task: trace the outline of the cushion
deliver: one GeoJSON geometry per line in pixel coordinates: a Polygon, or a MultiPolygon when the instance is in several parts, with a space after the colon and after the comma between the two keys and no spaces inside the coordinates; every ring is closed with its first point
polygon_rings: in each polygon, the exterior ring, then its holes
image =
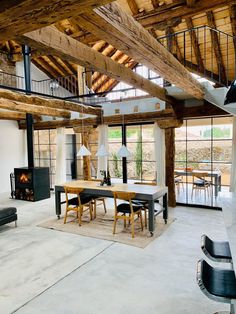
{"type": "Polygon", "coordinates": [[[14,207],[10,207],[0,206],[0,219],[4,218],[8,216],[14,215],[16,213],[17,209],[14,207]]]}
{"type": "MultiPolygon", "coordinates": [[[[121,203],[123,204],[119,204],[117,207],[117,211],[119,212],[126,213],[131,213],[130,204],[128,203],[121,203]]],[[[135,212],[139,210],[144,206],[140,205],[134,205],[133,203],[133,211],[135,212]]]]}
{"type": "MultiPolygon", "coordinates": [[[[94,197],[84,194],[85,195],[81,194],[80,196],[81,202],[82,205],[90,202],[93,198],[94,197]]],[[[73,198],[69,200],[69,205],[73,205],[77,206],[78,204],[78,198],[76,197],[73,198]]]]}

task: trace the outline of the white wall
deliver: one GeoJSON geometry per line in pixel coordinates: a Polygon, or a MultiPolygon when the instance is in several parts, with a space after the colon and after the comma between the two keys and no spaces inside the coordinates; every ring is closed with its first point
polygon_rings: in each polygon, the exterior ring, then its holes
{"type": "Polygon", "coordinates": [[[17,122],[13,121],[0,121],[0,181],[0,193],[5,192],[10,192],[10,173],[13,172],[14,168],[17,167],[27,166],[27,155],[26,134],[24,130],[19,130],[17,122]]]}

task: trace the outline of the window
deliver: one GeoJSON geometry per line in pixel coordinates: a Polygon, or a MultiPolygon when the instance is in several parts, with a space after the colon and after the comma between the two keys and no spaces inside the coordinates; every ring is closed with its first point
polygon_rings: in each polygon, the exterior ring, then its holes
{"type": "Polygon", "coordinates": [[[230,173],[232,149],[232,118],[228,117],[223,118],[213,118],[186,120],[181,128],[176,129],[176,144],[175,167],[177,169],[189,169],[205,171],[210,171],[212,176],[207,178],[207,180],[211,180],[213,193],[210,197],[200,196],[200,192],[197,198],[192,196],[192,178],[188,175],[184,177],[185,191],[180,192],[177,193],[177,201],[185,203],[195,203],[208,205],[212,206],[217,205],[217,200],[215,190],[215,183],[213,173],[220,171],[221,175],[221,181],[222,189],[227,189],[230,183],[230,173]]]}

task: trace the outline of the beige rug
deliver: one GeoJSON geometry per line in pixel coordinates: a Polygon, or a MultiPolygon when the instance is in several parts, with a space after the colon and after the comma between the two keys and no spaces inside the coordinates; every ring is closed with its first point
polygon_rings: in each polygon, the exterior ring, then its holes
{"type": "Polygon", "coordinates": [[[162,234],[169,226],[175,219],[168,219],[168,223],[165,224],[161,214],[155,218],[155,231],[153,236],[151,237],[149,232],[147,229],[141,230],[140,224],[137,220],[135,223],[135,236],[133,239],[131,236],[131,228],[129,225],[125,230],[124,225],[122,220],[117,220],[116,233],[114,236],[112,232],[113,228],[113,218],[110,210],[105,214],[102,210],[98,209],[96,219],[89,222],[88,220],[88,216],[84,215],[82,223],[82,227],[78,225],[78,221],[72,215],[68,216],[66,225],[63,222],[63,216],[59,220],[56,218],[42,223],[38,225],[40,227],[70,233],[112,241],[134,246],[144,248],[151,242],[162,234]]]}

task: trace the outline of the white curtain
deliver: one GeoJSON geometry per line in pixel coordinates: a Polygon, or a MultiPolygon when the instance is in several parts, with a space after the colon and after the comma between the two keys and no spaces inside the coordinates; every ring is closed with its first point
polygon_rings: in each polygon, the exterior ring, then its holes
{"type": "Polygon", "coordinates": [[[55,184],[59,184],[65,182],[66,180],[66,151],[65,136],[66,138],[65,132],[65,128],[58,128],[57,131],[57,137],[56,144],[57,142],[56,149],[56,169],[55,180],[55,184]]]}
{"type": "Polygon", "coordinates": [[[156,170],[156,177],[157,185],[165,186],[165,132],[164,130],[159,128],[158,124],[155,121],[154,126],[154,130],[155,150],[156,170]]]}
{"type": "Polygon", "coordinates": [[[236,117],[233,117],[233,130],[232,147],[232,164],[231,168],[230,185],[230,191],[232,192],[236,192],[236,117]]]}
{"type": "MultiPolygon", "coordinates": [[[[108,126],[106,125],[99,125],[98,128],[98,148],[103,144],[108,152],[108,126]]],[[[99,179],[103,178],[100,172],[102,170],[107,170],[107,163],[108,157],[98,157],[97,177],[99,179]]]]}

